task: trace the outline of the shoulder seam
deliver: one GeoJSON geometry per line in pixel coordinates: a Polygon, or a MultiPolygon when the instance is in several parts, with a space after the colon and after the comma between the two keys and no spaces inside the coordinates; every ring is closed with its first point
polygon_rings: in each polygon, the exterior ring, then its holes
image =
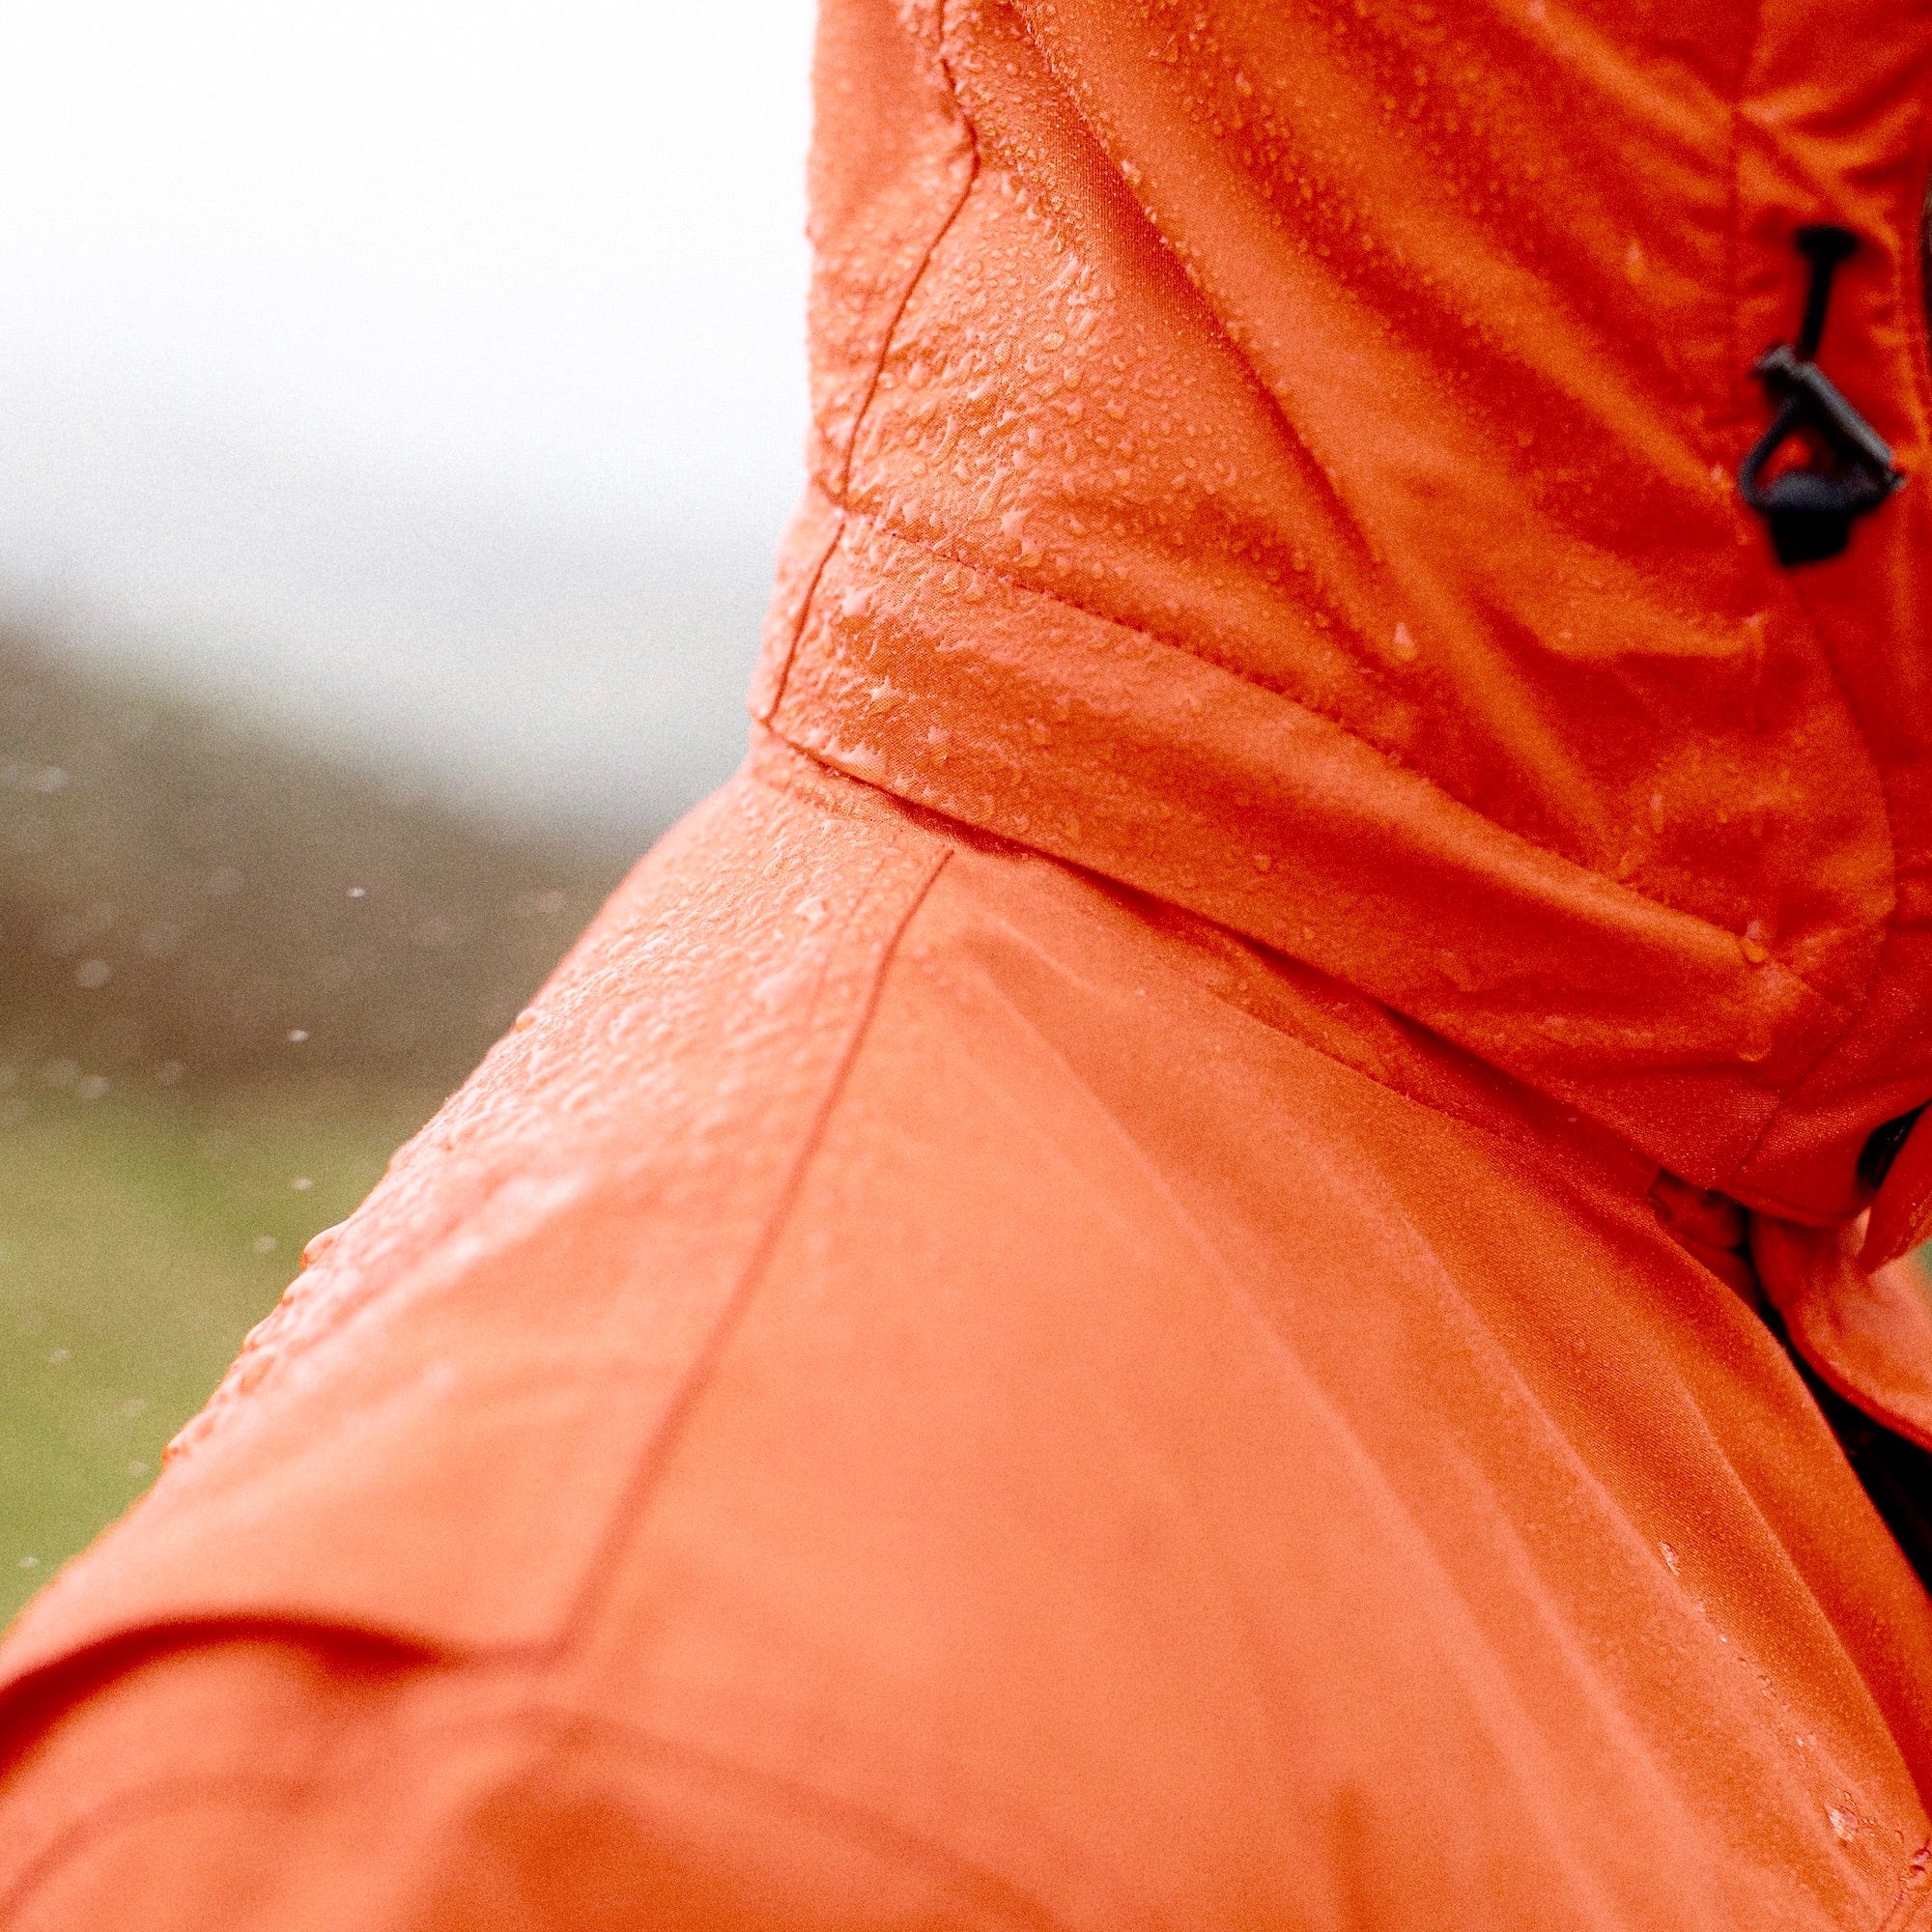
{"type": "MultiPolygon", "coordinates": [[[[611,1545],[604,1558],[586,1567],[590,1578],[551,1648],[562,1655],[576,1647],[594,1619],[600,1592],[598,1581],[615,1569],[615,1549],[633,1536],[674,1449],[688,1428],[766,1278],[768,1267],[823,1142],[825,1131],[870,1029],[888,975],[905,934],[952,854],[949,847],[925,854],[923,874],[912,883],[887,935],[878,946],[861,1005],[800,1140],[797,1151],[747,1263],[668,1403],[664,1418],[642,1454],[636,1474],[611,1520],[611,1545]]],[[[860,898],[862,907],[879,882],[877,867],[860,898]]],[[[906,859],[916,856],[895,843],[894,849],[906,859]]]]}

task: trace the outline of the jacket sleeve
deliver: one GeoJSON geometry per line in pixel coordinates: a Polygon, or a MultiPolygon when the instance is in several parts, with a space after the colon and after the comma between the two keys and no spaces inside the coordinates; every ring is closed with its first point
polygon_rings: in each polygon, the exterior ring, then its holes
{"type": "Polygon", "coordinates": [[[1043,1925],[1047,1918],[993,1877],[805,1786],[713,1760],[699,1747],[611,1725],[553,1700],[538,1709],[485,1668],[426,1666],[270,1636],[188,1642],[99,1677],[18,1733],[0,1799],[0,1927],[12,1932],[834,1932],[888,1927],[946,1932],[1043,1925]]]}

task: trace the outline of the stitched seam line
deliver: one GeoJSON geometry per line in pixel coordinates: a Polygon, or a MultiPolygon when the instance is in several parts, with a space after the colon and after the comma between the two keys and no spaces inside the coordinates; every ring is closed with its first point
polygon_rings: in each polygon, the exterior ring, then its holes
{"type": "MultiPolygon", "coordinates": [[[[598,1735],[638,1759],[669,1765],[695,1776],[734,1786],[762,1806],[867,1848],[885,1862],[923,1866],[935,1880],[991,1916],[985,1894],[999,1894],[998,1917],[1020,1932],[1057,1932],[1063,1922],[997,1872],[853,1801],[615,1719],[584,1718],[571,1711],[539,1710],[464,1719],[422,1728],[414,1736],[446,1740],[497,1731],[543,1740],[554,1755],[596,1761],[585,1734],[598,1735]]],[[[114,1832],[169,1810],[211,1809],[229,1804],[237,1811],[293,1812],[361,1777],[361,1767],[346,1766],[311,1776],[269,1779],[240,1774],[157,1783],[118,1794],[72,1823],[37,1856],[0,1903],[0,1918],[11,1920],[60,1869],[114,1832]]]]}
{"type": "MultiPolygon", "coordinates": [[[[1556,1144],[1530,1123],[1504,1123],[1438,1097],[1425,1097],[1301,1033],[1230,1003],[1231,1008],[1274,1037],[1435,1120],[1446,1121],[1482,1137],[1512,1156],[1533,1151],[1543,1164],[1544,1173],[1571,1196],[1596,1198],[1605,1192],[1634,1203],[1645,1200],[1663,1170],[1658,1163],[1633,1151],[1628,1153],[1628,1166],[1615,1165],[1607,1155],[1556,1144]],[[1634,1171],[1638,1168],[1646,1178],[1639,1188],[1634,1171]]],[[[955,996],[962,989],[953,973],[926,956],[907,961],[909,968],[955,996]]],[[[1068,1064],[1024,1008],[1002,991],[999,997],[1045,1047],[1068,1064]]],[[[1092,1089],[1069,1064],[1069,1071],[1089,1093],[1092,1089]]],[[[1204,996],[1220,1001],[1220,994],[1204,987],[1204,996]]],[[[1237,934],[1234,937],[1244,946],[1259,946],[1237,934]]],[[[1212,926],[1206,915],[1190,915],[1212,926]]],[[[1524,1093],[1537,1092],[1516,1081],[1524,1093]]]]}
{"type": "MultiPolygon", "coordinates": [[[[650,1495],[726,1354],[762,1284],[869,1028],[900,942],[952,853],[943,850],[907,896],[907,901],[882,946],[865,997],[753,1251],[672,1396],[622,1500],[612,1512],[611,1534],[599,1558],[585,1572],[591,1577],[608,1579],[617,1570],[617,1548],[632,1535],[648,1505],[650,1495]]],[[[555,1639],[533,1647],[537,1654],[564,1655],[582,1639],[594,1619],[602,1591],[596,1579],[586,1584],[555,1639]]],[[[877,880],[876,869],[852,918],[856,919],[877,880]]],[[[804,1032],[814,1028],[817,995],[804,1032]]]]}
{"type": "MultiPolygon", "coordinates": [[[[1188,658],[1324,723],[1387,764],[1393,765],[1454,806],[1480,818],[1496,833],[1549,860],[1572,868],[1671,916],[1690,920],[1707,931],[1735,939],[1735,933],[1696,914],[1650,897],[1586,865],[1487,817],[1427,773],[1400,763],[1386,750],[1364,737],[1347,722],[1242,671],[1221,664],[1159,634],[1107,615],[1051,590],[1017,581],[968,557],[956,555],[902,531],[872,512],[841,512],[847,522],[862,524],[936,559],[970,569],[986,580],[1188,658]]],[[[1850,1005],[1821,991],[1780,959],[1777,968],[1830,1011],[1855,1014],[1869,997],[1869,986],[1850,1005]]]]}
{"type": "MultiPolygon", "coordinates": [[[[625,1540],[705,1380],[729,1344],[730,1333],[753,1297],[760,1273],[777,1242],[850,1069],[863,1043],[899,941],[952,853],[943,846],[909,891],[904,908],[881,947],[873,978],[862,1000],[848,1038],[806,1129],[801,1148],[747,1264],[668,1403],[665,1415],[640,1456],[640,1471],[611,1511],[611,1529],[599,1558],[585,1568],[591,1577],[610,1575],[617,1547],[625,1540]]],[[[466,1668],[480,1669],[494,1663],[526,1662],[566,1654],[594,1615],[598,1585],[586,1584],[554,1635],[457,1653],[466,1668]]],[[[0,1717],[10,1714],[14,1702],[28,1688],[137,1633],[118,1630],[38,1663],[0,1693],[0,1717]]],[[[895,852],[904,855],[910,845],[941,843],[936,834],[882,824],[878,829],[895,852]]],[[[799,1035],[808,1038],[816,1028],[819,1000],[837,956],[837,947],[829,952],[799,1035]]],[[[250,1627],[298,1631],[333,1628],[299,1617],[250,1616],[250,1627]]],[[[849,928],[868,902],[885,861],[873,867],[847,923],[849,928]]],[[[405,1638],[397,1647],[441,1658],[452,1655],[405,1638]]],[[[6,1751],[0,1747],[0,1781],[4,1781],[6,1751]]]]}
{"type": "Polygon", "coordinates": [[[766,714],[775,720],[782,704],[793,662],[813,608],[826,568],[838,547],[849,513],[849,497],[857,446],[902,321],[938,250],[964,209],[980,173],[980,152],[977,131],[961,105],[955,81],[945,54],[946,0],[941,0],[936,20],[937,46],[935,59],[969,144],[968,174],[956,197],[916,263],[882,335],[875,360],[848,431],[836,486],[824,492],[838,512],[838,521],[805,592],[766,714]]]}

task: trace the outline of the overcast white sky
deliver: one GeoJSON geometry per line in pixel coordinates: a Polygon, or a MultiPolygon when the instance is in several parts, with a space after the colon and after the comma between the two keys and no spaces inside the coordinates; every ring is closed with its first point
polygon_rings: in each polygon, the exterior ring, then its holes
{"type": "Polygon", "coordinates": [[[776,528],[795,490],[803,418],[801,224],[810,0],[19,0],[0,12],[0,606],[55,612],[93,647],[132,650],[286,722],[387,754],[508,762],[479,781],[512,800],[557,804],[579,752],[603,786],[623,786],[628,707],[675,740],[684,704],[716,735],[719,680],[735,685],[776,528]],[[681,599],[697,611],[692,661],[625,668],[625,637],[675,661],[681,599]],[[528,716],[560,682],[566,718],[528,716]],[[451,692],[469,666],[487,692],[451,692]]]}

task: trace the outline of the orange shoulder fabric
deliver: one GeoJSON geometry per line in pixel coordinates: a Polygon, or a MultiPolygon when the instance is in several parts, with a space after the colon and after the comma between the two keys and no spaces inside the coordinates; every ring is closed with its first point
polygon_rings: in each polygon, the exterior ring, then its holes
{"type": "MultiPolygon", "coordinates": [[[[523,1021],[315,1260],[133,1514],[44,1593],[0,1653],[0,1864],[23,1925],[91,1927],[144,1868],[160,1876],[119,1922],[238,1926],[974,1925],[1576,1932],[1932,1927],[1932,1605],[1784,1345],[1863,1429],[1932,1442],[1932,1323],[1909,1274],[1865,1267],[1918,1229],[1928,1191],[1922,1128],[1885,1191],[1869,1157],[1932,1093],[1932,679],[1925,675],[1932,408],[1918,235],[1931,156],[1926,0],[1728,0],[1689,10],[1581,0],[825,0],[819,57],[810,489],[780,564],[747,770],[646,860],[523,1021]],[[1869,504],[1841,555],[1792,566],[1737,481],[1777,398],[1753,366],[1802,336],[1831,392],[1915,483],[1869,504]],[[1801,229],[1856,238],[1812,332],[1801,229]]],[[[1847,449],[1780,453],[1822,488],[1847,449]]]]}

